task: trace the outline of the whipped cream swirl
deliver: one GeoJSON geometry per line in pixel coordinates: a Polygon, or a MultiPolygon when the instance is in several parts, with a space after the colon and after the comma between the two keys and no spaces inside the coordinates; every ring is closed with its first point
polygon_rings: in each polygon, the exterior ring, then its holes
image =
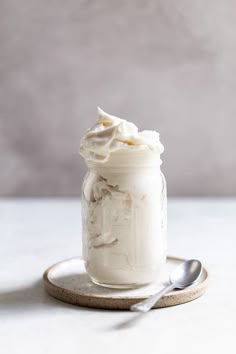
{"type": "Polygon", "coordinates": [[[150,131],[146,130],[139,132],[137,127],[132,123],[114,116],[108,114],[99,108],[98,109],[98,118],[96,124],[91,128],[87,132],[81,139],[80,148],[80,153],[86,160],[103,163],[108,161],[111,153],[118,150],[123,149],[135,150],[140,149],[147,149],[160,154],[165,150],[159,139],[159,134],[155,131],[150,131]]]}

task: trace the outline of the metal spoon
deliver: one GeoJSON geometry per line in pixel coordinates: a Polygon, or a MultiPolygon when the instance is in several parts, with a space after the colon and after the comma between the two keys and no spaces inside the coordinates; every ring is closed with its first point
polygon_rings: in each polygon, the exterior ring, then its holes
{"type": "Polygon", "coordinates": [[[164,294],[176,288],[179,289],[183,289],[193,284],[200,277],[202,269],[202,265],[200,261],[196,260],[189,260],[180,264],[170,275],[169,280],[170,284],[163,289],[157,293],[142,301],[131,306],[130,309],[132,311],[141,312],[145,312],[149,311],[164,294]]]}

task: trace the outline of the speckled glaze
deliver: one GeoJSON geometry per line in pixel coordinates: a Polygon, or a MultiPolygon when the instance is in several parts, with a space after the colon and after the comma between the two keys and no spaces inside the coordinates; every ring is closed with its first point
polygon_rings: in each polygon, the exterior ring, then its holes
{"type": "MultiPolygon", "coordinates": [[[[90,281],[88,276],[83,268],[83,262],[79,258],[75,258],[63,261],[49,267],[43,274],[44,283],[47,291],[50,295],[62,301],[76,305],[87,307],[114,310],[129,310],[131,305],[146,298],[166,284],[168,280],[169,269],[186,260],[180,258],[172,257],[167,257],[167,266],[162,279],[156,284],[152,284],[148,286],[133,290],[121,290],[105,289],[94,284],[90,281]]],[[[173,291],[165,295],[153,308],[158,308],[172,306],[182,304],[193,300],[201,296],[206,290],[208,282],[208,273],[205,267],[203,270],[202,275],[197,283],[183,290],[179,290],[173,291]]]]}

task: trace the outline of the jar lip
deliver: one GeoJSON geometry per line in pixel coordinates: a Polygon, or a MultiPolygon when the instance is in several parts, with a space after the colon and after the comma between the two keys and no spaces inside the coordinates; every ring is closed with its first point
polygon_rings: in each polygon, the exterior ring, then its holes
{"type": "Polygon", "coordinates": [[[150,150],[144,149],[128,151],[128,153],[126,149],[121,149],[111,153],[108,160],[104,162],[89,160],[85,159],[86,165],[90,168],[113,168],[120,167],[133,168],[160,167],[162,161],[160,157],[160,153],[150,150]]]}

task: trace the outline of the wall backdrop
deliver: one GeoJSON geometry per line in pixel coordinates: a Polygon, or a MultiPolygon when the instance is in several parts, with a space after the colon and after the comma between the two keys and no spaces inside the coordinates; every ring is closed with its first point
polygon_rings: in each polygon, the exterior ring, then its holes
{"type": "Polygon", "coordinates": [[[190,196],[223,196],[236,195],[236,1],[230,0],[191,0],[128,1],[50,0],[1,0],[0,5],[0,196],[75,196],[80,194],[80,184],[85,170],[83,162],[78,153],[80,137],[96,118],[96,105],[111,113],[130,120],[142,128],[159,130],[165,149],[163,156],[163,170],[167,178],[169,195],[190,196]]]}

